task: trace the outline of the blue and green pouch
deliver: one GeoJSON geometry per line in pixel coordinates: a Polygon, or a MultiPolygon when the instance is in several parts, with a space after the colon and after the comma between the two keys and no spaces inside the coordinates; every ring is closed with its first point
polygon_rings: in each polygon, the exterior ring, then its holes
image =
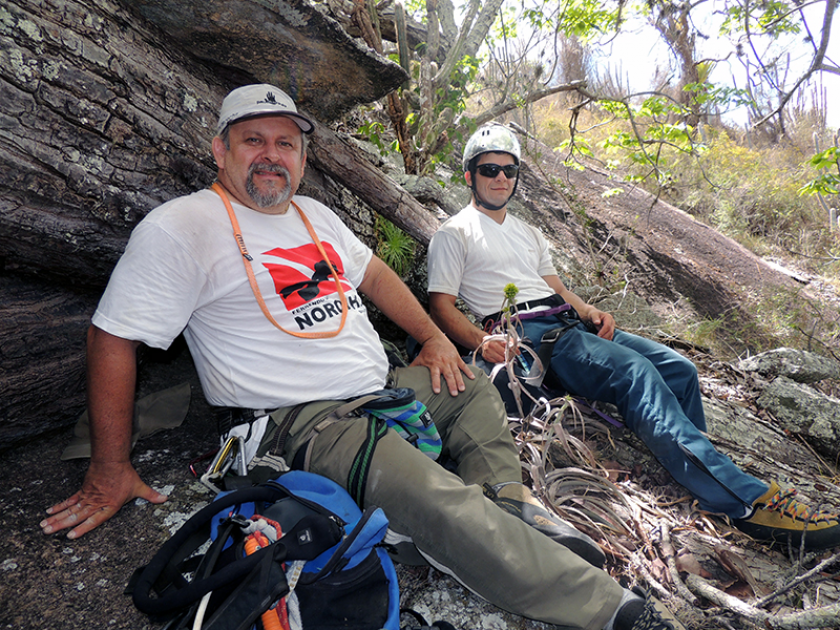
{"type": "Polygon", "coordinates": [[[397,388],[380,390],[367,395],[359,407],[370,419],[367,436],[361,445],[354,459],[348,474],[346,488],[358,505],[365,505],[365,491],[371,463],[378,441],[386,435],[389,428],[393,428],[400,436],[433,460],[437,460],[441,452],[442,444],[439,433],[428,410],[424,404],[416,399],[414,390],[410,388],[397,388]]]}
{"type": "Polygon", "coordinates": [[[383,420],[403,438],[414,445],[423,453],[435,461],[441,453],[442,443],[439,433],[429,412],[424,404],[416,399],[414,390],[409,388],[396,388],[373,392],[378,398],[364,404],[362,410],[375,417],[383,420]]]}

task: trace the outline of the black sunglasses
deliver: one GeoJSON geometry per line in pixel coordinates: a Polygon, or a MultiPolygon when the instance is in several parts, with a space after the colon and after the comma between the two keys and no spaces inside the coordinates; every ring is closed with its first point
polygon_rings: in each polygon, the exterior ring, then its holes
{"type": "Polygon", "coordinates": [[[488,178],[496,178],[501,170],[508,179],[513,179],[517,174],[519,170],[519,165],[513,164],[502,166],[496,164],[486,163],[477,166],[477,172],[481,175],[488,178]]]}

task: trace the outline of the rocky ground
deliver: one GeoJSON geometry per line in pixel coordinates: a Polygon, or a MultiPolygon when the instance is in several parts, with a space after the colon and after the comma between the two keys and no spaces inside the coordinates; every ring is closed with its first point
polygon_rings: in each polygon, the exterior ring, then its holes
{"type": "MultiPolygon", "coordinates": [[[[194,378],[191,409],[183,426],[142,439],[134,450],[134,461],[141,475],[153,486],[171,497],[163,506],[135,501],[98,529],[73,542],[61,535],[43,536],[38,526],[46,508],[72,494],[82,481],[86,460],[59,461],[60,454],[71,437],[68,431],[5,453],[0,461],[0,473],[8,483],[0,501],[0,573],[0,628],[22,629],[162,628],[135,610],[124,589],[134,569],[146,562],[187,516],[211,498],[189,471],[189,462],[215,447],[212,412],[206,407],[194,378]]],[[[635,506],[626,516],[634,531],[602,542],[610,551],[610,570],[618,579],[650,585],[666,598],[683,588],[685,576],[698,576],[723,594],[747,602],[785,586],[818,561],[833,557],[828,553],[802,558],[793,550],[771,550],[747,539],[721,521],[699,512],[631,434],[615,430],[608,440],[599,432],[597,418],[591,417],[588,441],[603,462],[611,462],[626,473],[615,479],[627,505],[635,506]],[[681,577],[668,569],[669,561],[677,563],[681,577]]],[[[810,449],[790,444],[785,435],[749,413],[749,386],[734,376],[738,370],[711,365],[698,356],[704,375],[703,390],[714,396],[707,409],[715,444],[755,472],[773,470],[787,479],[811,480],[805,489],[809,496],[824,495],[833,505],[840,505],[840,494],[810,449]],[[780,448],[788,449],[783,468],[773,467],[780,448]]],[[[429,620],[444,619],[463,629],[543,629],[544,625],[495,609],[432,569],[399,567],[403,604],[417,610],[429,620]]],[[[752,627],[725,606],[691,594],[670,600],[689,628],[752,627]]],[[[187,352],[171,357],[149,357],[142,364],[145,393],[171,386],[190,368],[187,352]]],[[[838,567],[836,557],[822,571],[816,587],[793,589],[798,602],[816,592],[810,607],[840,600],[840,590],[831,577],[838,567]]],[[[797,610],[785,597],[770,607],[779,614],[797,610]]]]}

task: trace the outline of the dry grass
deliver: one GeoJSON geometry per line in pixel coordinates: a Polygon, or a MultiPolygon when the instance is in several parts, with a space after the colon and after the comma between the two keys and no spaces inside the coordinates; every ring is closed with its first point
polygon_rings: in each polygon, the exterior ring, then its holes
{"type": "MultiPolygon", "coordinates": [[[[795,261],[799,267],[840,278],[840,233],[830,233],[827,215],[817,198],[801,196],[798,190],[818,173],[806,162],[815,151],[814,128],[809,118],[803,117],[791,126],[789,136],[772,145],[757,135],[732,127],[707,125],[695,137],[699,151],[693,156],[665,147],[659,156],[662,173],[659,179],[649,177],[641,184],[655,194],[743,244],[760,255],[772,255],[795,261]]],[[[617,133],[629,133],[633,130],[626,121],[616,119],[595,108],[583,108],[576,121],[575,142],[593,154],[585,160],[612,170],[619,179],[631,176],[649,176],[652,167],[633,163],[624,152],[605,148],[605,140],[617,133]]],[[[570,140],[570,103],[563,94],[537,103],[532,115],[536,135],[548,146],[559,147],[570,140]]],[[[819,146],[828,147],[828,133],[823,131],[819,146]]],[[[827,199],[827,203],[840,206],[840,200],[827,199]]]]}

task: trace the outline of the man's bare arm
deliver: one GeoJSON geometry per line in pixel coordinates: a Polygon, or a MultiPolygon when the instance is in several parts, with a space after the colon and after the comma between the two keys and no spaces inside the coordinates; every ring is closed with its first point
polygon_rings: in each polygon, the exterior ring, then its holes
{"type": "Polygon", "coordinates": [[[363,280],[359,287],[387,317],[422,344],[422,351],[411,365],[424,365],[430,369],[433,391],[440,392],[440,376],[444,378],[452,395],[464,390],[462,372],[469,378],[475,377],[460,357],[455,347],[435,324],[402,280],[383,262],[378,257],[374,256],[368,266],[363,280]]]}
{"type": "Polygon", "coordinates": [[[162,503],[167,497],[153,490],[140,479],[130,462],[130,454],[136,371],[136,354],[139,343],[111,335],[92,325],[88,332],[88,408],[91,436],[91,461],[81,489],[71,497],[47,510],[51,516],[40,523],[43,533],[48,534],[71,527],[68,538],[76,538],[95,528],[115,514],[126,502],[138,497],[146,499],[153,503],[162,503]]]}
{"type": "MultiPolygon", "coordinates": [[[[444,293],[430,292],[429,297],[430,314],[434,322],[452,339],[469,350],[474,350],[480,346],[487,335],[467,318],[456,306],[456,296],[444,293]]],[[[487,342],[482,348],[481,354],[488,361],[494,363],[504,362],[505,358],[504,342],[500,341],[487,342]]]]}

